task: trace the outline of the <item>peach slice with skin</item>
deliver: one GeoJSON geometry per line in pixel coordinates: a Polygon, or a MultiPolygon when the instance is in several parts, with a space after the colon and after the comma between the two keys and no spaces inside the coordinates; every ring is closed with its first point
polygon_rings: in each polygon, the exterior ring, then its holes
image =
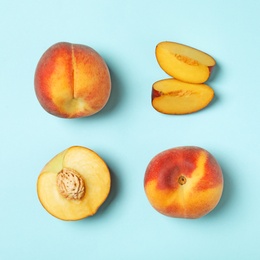
{"type": "Polygon", "coordinates": [[[80,146],[72,146],[57,155],[46,164],[39,175],[37,182],[37,189],[38,197],[42,205],[50,214],[59,219],[64,220],[79,220],[94,215],[106,199],[109,193],[111,184],[110,172],[106,164],[98,154],[87,148],[80,146]]]}
{"type": "Polygon", "coordinates": [[[46,50],[38,62],[35,73],[34,83],[36,95],[42,107],[49,113],[58,117],[67,118],[74,118],[90,116],[100,111],[106,104],[109,98],[111,90],[111,82],[109,70],[103,58],[91,47],[80,44],[75,44],[64,42],[60,42],[55,44],[46,50]]]}
{"type": "Polygon", "coordinates": [[[202,148],[193,146],[184,146],[166,150],[156,155],[149,163],[146,170],[144,180],[144,187],[147,198],[153,207],[160,213],[170,217],[183,218],[199,218],[211,212],[217,205],[222,195],[224,181],[222,171],[220,166],[212,154],[202,148]]]}
{"type": "Polygon", "coordinates": [[[156,47],[156,57],[159,64],[162,69],[169,75],[175,78],[184,82],[195,83],[203,83],[207,81],[209,77],[212,70],[216,63],[213,57],[212,57],[206,53],[189,46],[181,44],[174,42],[165,41],[159,43],[156,47]]]}
{"type": "Polygon", "coordinates": [[[204,108],[211,102],[214,97],[214,92],[212,88],[205,84],[195,84],[182,82],[178,80],[170,78],[158,81],[153,84],[152,91],[152,106],[159,112],[166,114],[187,114],[195,112],[200,110],[204,108]]]}

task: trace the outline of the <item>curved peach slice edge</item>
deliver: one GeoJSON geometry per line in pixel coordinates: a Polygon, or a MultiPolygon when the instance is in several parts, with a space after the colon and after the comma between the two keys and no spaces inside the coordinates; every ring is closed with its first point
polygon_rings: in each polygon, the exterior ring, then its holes
{"type": "Polygon", "coordinates": [[[195,112],[200,110],[206,107],[212,100],[214,96],[214,92],[212,88],[205,84],[194,84],[182,82],[175,79],[167,79],[158,81],[153,84],[152,93],[152,106],[159,112],[166,114],[187,114],[195,112]]]}
{"type": "Polygon", "coordinates": [[[212,57],[206,53],[186,45],[180,44],[178,43],[165,41],[160,43],[156,47],[156,56],[158,63],[163,70],[169,75],[175,78],[185,82],[194,83],[203,83],[207,81],[209,77],[212,70],[216,63],[213,57],[212,57]]]}

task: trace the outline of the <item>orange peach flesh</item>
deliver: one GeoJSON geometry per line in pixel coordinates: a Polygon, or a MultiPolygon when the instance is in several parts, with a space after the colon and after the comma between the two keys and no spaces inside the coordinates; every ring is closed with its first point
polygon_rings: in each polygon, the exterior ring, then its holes
{"type": "Polygon", "coordinates": [[[99,54],[91,48],[83,45],[66,43],[57,43],[48,49],[41,58],[37,66],[35,74],[35,89],[38,100],[45,110],[52,114],[60,117],[69,118],[89,116],[101,110],[107,102],[110,95],[111,85],[110,73],[106,64],[99,54]]]}
{"type": "Polygon", "coordinates": [[[209,77],[212,70],[216,63],[214,59],[209,55],[201,51],[191,47],[181,44],[173,42],[160,42],[156,47],[156,57],[159,64],[162,69],[169,75],[175,78],[185,82],[192,83],[201,83],[206,82],[209,77]]]}
{"type": "Polygon", "coordinates": [[[174,79],[167,79],[161,80],[153,84],[152,93],[152,106],[158,111],[165,114],[187,114],[195,112],[200,110],[204,108],[211,102],[214,97],[214,92],[212,88],[205,84],[194,84],[182,82],[178,80],[174,79]]]}
{"type": "Polygon", "coordinates": [[[96,213],[98,209],[106,199],[109,193],[111,183],[109,169],[105,163],[95,152],[84,147],[75,146],[67,149],[54,157],[42,170],[38,178],[37,185],[37,191],[39,199],[44,208],[52,215],[63,220],[77,220],[85,218],[96,213]],[[69,200],[63,197],[60,193],[56,182],[58,173],[65,168],[72,169],[80,174],[85,184],[85,193],[82,199],[76,200],[69,200]]]}
{"type": "Polygon", "coordinates": [[[147,197],[153,207],[162,214],[173,217],[182,218],[198,218],[207,214],[215,208],[221,198],[223,187],[223,178],[221,169],[219,165],[212,155],[203,149],[196,147],[181,147],[162,152],[153,159],[148,166],[145,174],[144,185],[147,197]]]}

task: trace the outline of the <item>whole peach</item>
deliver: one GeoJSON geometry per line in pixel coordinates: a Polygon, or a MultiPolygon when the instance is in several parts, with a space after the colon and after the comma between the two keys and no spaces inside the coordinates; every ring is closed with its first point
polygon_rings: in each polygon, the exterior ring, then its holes
{"type": "Polygon", "coordinates": [[[150,161],[146,170],[144,180],[144,188],[148,199],[152,206],[159,212],[170,217],[183,218],[199,218],[207,214],[215,208],[219,201],[222,195],[224,181],[222,171],[220,166],[214,157],[209,152],[202,148],[193,146],[183,146],[169,149],[158,154],[150,161]]]}
{"type": "Polygon", "coordinates": [[[64,118],[72,118],[89,116],[94,114],[101,110],[106,104],[109,98],[111,90],[111,80],[109,70],[103,58],[93,49],[87,46],[79,44],[75,44],[64,42],[59,42],[47,49],[40,59],[36,68],[34,82],[36,95],[42,107],[48,112],[53,115],[64,118]]]}

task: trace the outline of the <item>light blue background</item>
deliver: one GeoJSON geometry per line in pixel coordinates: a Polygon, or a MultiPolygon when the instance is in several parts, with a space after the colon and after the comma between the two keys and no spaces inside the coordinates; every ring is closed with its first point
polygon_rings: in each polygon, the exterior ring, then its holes
{"type": "Polygon", "coordinates": [[[259,79],[260,42],[259,25],[260,2],[255,0],[239,1],[218,0],[214,1],[200,0],[121,1],[113,0],[36,1],[0,0],[0,28],[1,32],[0,55],[1,120],[0,171],[0,260],[27,259],[98,259],[147,259],[152,260],[185,259],[260,259],[260,231],[259,216],[260,212],[259,135],[260,130],[259,79]],[[89,45],[98,51],[105,59],[111,71],[113,86],[112,94],[108,104],[100,113],[88,118],[71,120],[57,118],[46,113],[39,104],[35,96],[33,83],[35,67],[42,53],[50,46],[58,41],[65,41],[89,45]],[[163,150],[180,145],[197,145],[209,150],[217,159],[223,168],[225,187],[222,199],[213,212],[198,220],[172,219],[159,214],[148,203],[143,188],[143,178],[146,167],[152,157],[163,150]],[[38,200],[36,190],[37,177],[42,168],[54,155],[72,145],[83,145],[96,151],[107,162],[112,172],[112,191],[107,201],[95,216],[76,222],[65,222],[52,217],[43,209],[38,200]],[[216,97],[209,107],[197,113],[183,116],[169,116],[158,113],[151,106],[151,86],[156,81],[168,77],[158,66],[154,53],[156,44],[165,40],[180,42],[200,49],[212,55],[219,64],[208,84],[215,90],[216,97]]]}

